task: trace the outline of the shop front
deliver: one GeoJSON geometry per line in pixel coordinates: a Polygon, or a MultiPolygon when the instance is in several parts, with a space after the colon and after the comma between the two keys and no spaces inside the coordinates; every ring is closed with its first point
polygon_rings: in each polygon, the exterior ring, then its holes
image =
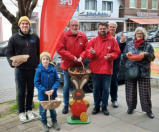
{"type": "Polygon", "coordinates": [[[140,26],[145,28],[148,32],[153,31],[154,31],[158,30],[159,26],[159,17],[157,12],[136,12],[136,16],[127,16],[128,20],[126,22],[126,29],[127,27],[126,31],[133,31],[138,27],[140,26]]]}
{"type": "MultiPolygon", "coordinates": [[[[118,26],[119,27],[120,27],[119,25],[124,25],[125,21],[125,18],[113,18],[110,13],[98,12],[94,12],[96,13],[91,13],[79,14],[78,18],[80,25],[80,30],[85,32],[86,31],[93,31],[98,29],[98,23],[102,22],[106,22],[113,21],[117,22],[118,26]]],[[[122,29],[118,29],[122,31],[124,30],[122,29]]]]}
{"type": "Polygon", "coordinates": [[[159,18],[129,18],[127,22],[127,31],[134,31],[135,29],[136,28],[140,26],[145,28],[148,32],[158,30],[159,24],[159,18]]]}

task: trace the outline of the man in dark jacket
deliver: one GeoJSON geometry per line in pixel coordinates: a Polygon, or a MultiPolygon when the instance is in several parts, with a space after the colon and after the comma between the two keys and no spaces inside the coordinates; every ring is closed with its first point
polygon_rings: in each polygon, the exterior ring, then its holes
{"type": "Polygon", "coordinates": [[[39,62],[39,37],[31,32],[30,29],[30,21],[28,17],[27,16],[23,16],[19,19],[18,24],[18,25],[20,29],[18,32],[19,33],[14,34],[9,40],[7,51],[7,57],[11,66],[15,68],[15,77],[17,82],[18,88],[18,105],[19,115],[20,121],[24,121],[28,119],[34,119],[34,116],[32,112],[32,105],[34,89],[34,79],[35,69],[37,66],[39,62]],[[27,61],[26,62],[22,61],[16,61],[12,60],[11,62],[10,58],[18,55],[29,55],[29,57],[27,61]]]}
{"type": "MultiPolygon", "coordinates": [[[[118,85],[118,76],[120,68],[120,55],[118,58],[114,60],[113,67],[113,72],[111,80],[110,91],[111,100],[112,104],[113,107],[116,108],[118,107],[117,97],[118,85]]],[[[110,22],[109,23],[109,30],[112,36],[114,36],[116,39],[120,48],[121,52],[122,53],[125,47],[126,43],[126,39],[123,33],[120,37],[118,35],[116,38],[115,34],[117,27],[117,23],[112,21],[110,22]]]]}

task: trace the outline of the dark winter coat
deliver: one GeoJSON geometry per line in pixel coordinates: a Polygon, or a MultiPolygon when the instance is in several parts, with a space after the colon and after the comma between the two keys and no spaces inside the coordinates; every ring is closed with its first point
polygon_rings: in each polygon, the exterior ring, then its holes
{"type": "Polygon", "coordinates": [[[134,43],[134,39],[133,41],[130,41],[126,46],[124,50],[124,58],[126,59],[125,66],[126,68],[130,68],[133,65],[138,65],[140,70],[140,77],[143,78],[150,78],[150,70],[151,70],[150,66],[151,60],[152,62],[155,58],[154,54],[154,50],[151,44],[147,42],[146,42],[138,47],[138,50],[136,47],[134,43]],[[147,56],[145,56],[143,60],[139,61],[132,61],[128,60],[127,56],[126,58],[126,53],[127,53],[130,52],[134,54],[138,54],[142,52],[147,52],[150,54],[147,56]]]}
{"type": "Polygon", "coordinates": [[[13,35],[9,40],[7,50],[7,54],[6,54],[8,59],[11,66],[12,68],[12,62],[9,58],[13,56],[18,55],[28,54],[30,56],[28,60],[26,61],[28,62],[23,63],[19,66],[16,68],[25,69],[35,69],[39,63],[39,37],[36,35],[30,32],[28,33],[30,34],[23,34],[19,29],[19,32],[13,35]]]}

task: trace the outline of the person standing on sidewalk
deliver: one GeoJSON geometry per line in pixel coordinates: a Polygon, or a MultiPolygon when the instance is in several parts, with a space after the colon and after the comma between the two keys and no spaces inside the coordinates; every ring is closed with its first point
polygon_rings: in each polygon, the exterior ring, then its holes
{"type": "Polygon", "coordinates": [[[95,106],[92,112],[92,114],[97,114],[100,110],[100,102],[102,102],[102,111],[104,115],[109,115],[109,111],[107,109],[109,93],[109,91],[111,80],[111,76],[113,72],[113,62],[120,54],[120,49],[117,42],[113,36],[112,36],[108,30],[108,24],[106,23],[99,23],[98,28],[98,35],[90,40],[87,47],[86,51],[86,55],[90,60],[90,68],[92,73],[91,75],[93,84],[93,88],[94,106],[95,106]]]}
{"type": "Polygon", "coordinates": [[[85,34],[79,31],[79,23],[77,20],[73,19],[71,19],[69,25],[69,29],[68,31],[63,33],[58,43],[57,47],[57,51],[61,56],[63,61],[62,62],[60,65],[63,70],[64,74],[64,78],[63,95],[64,107],[62,111],[63,114],[67,114],[69,110],[68,111],[69,103],[69,88],[71,87],[71,83],[69,74],[68,73],[68,69],[71,67],[73,67],[81,65],[80,60],[81,62],[83,57],[84,59],[84,51],[86,47],[88,40],[85,34]]]}
{"type": "Polygon", "coordinates": [[[134,38],[134,40],[130,41],[126,46],[124,52],[124,56],[126,60],[125,63],[125,68],[130,69],[131,69],[132,66],[137,66],[139,69],[140,76],[138,78],[134,79],[132,79],[126,78],[125,84],[126,92],[126,100],[128,108],[127,114],[132,114],[134,110],[135,108],[136,110],[137,100],[137,84],[138,82],[139,89],[139,93],[141,106],[143,111],[146,112],[146,113],[149,118],[154,118],[154,114],[152,113],[151,94],[150,74],[151,69],[150,64],[155,58],[154,54],[154,50],[151,44],[147,42],[146,41],[147,37],[147,33],[145,29],[141,27],[139,27],[135,29],[134,38]],[[138,54],[142,56],[141,60],[136,60],[138,61],[132,60],[129,59],[129,57],[133,54],[138,54]]]}
{"type": "MultiPolygon", "coordinates": [[[[59,86],[60,82],[59,83],[59,78],[57,72],[55,68],[52,64],[48,64],[51,62],[50,54],[47,52],[42,52],[40,55],[40,59],[41,63],[39,64],[35,74],[34,83],[35,86],[38,90],[38,97],[39,101],[46,101],[48,100],[48,96],[50,96],[50,98],[54,100],[57,96],[57,90],[59,86]]],[[[47,110],[43,108],[41,104],[40,105],[40,109],[41,121],[43,126],[43,130],[44,132],[48,132],[49,130],[48,126],[47,125],[47,119],[46,114],[47,116],[47,110]]],[[[51,110],[50,111],[50,115],[52,123],[52,127],[56,129],[56,130],[60,130],[60,127],[57,122],[57,116],[56,111],[57,110],[53,109],[51,110]]]]}
{"type": "MultiPolygon", "coordinates": [[[[111,100],[112,104],[113,107],[116,108],[118,107],[117,97],[119,96],[117,95],[118,89],[118,76],[120,68],[120,58],[121,60],[120,55],[118,58],[114,60],[113,67],[113,72],[111,80],[110,91],[111,100]]],[[[111,35],[115,37],[117,41],[120,48],[121,52],[122,53],[125,47],[126,43],[126,39],[124,34],[121,34],[120,38],[119,36],[115,36],[115,34],[117,27],[117,23],[113,21],[111,21],[110,23],[109,21],[109,25],[108,27],[111,34],[111,35]]]]}
{"type": "Polygon", "coordinates": [[[18,24],[20,30],[9,39],[7,50],[7,57],[11,66],[15,68],[15,77],[17,82],[18,88],[18,105],[19,115],[20,121],[26,121],[28,117],[29,120],[34,119],[34,116],[32,112],[33,95],[34,91],[34,79],[35,69],[37,66],[39,62],[39,38],[35,33],[34,35],[30,29],[30,24],[31,24],[29,19],[27,16],[23,16],[19,19],[18,24]],[[12,56],[21,55],[25,55],[23,54],[27,54],[30,56],[27,61],[28,62],[20,63],[22,62],[18,63],[10,60],[10,59],[12,56]]]}

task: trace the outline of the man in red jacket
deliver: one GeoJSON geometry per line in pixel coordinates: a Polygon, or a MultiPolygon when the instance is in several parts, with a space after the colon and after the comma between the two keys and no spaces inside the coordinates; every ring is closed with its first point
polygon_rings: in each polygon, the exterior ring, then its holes
{"type": "Polygon", "coordinates": [[[71,21],[70,19],[69,29],[68,31],[63,33],[58,43],[57,47],[57,51],[61,56],[63,61],[62,61],[61,65],[60,65],[64,72],[64,80],[63,93],[64,107],[62,111],[63,114],[67,114],[68,113],[69,99],[69,95],[70,81],[70,77],[68,73],[68,69],[71,67],[77,66],[81,64],[78,62],[82,61],[82,58],[84,58],[84,51],[86,47],[88,40],[85,34],[79,31],[78,32],[79,26],[79,22],[76,20],[72,19],[71,21]]]}
{"type": "Polygon", "coordinates": [[[90,68],[92,73],[91,75],[93,84],[93,88],[94,104],[95,106],[92,112],[92,114],[97,114],[100,110],[100,102],[102,102],[102,111],[104,114],[105,115],[109,115],[109,111],[107,109],[109,93],[110,85],[111,81],[111,77],[113,70],[113,62],[120,54],[120,49],[117,42],[113,36],[112,37],[110,33],[108,30],[108,24],[106,23],[99,23],[98,28],[98,35],[89,41],[89,43],[87,49],[87,57],[91,59],[90,64],[90,68]]]}

